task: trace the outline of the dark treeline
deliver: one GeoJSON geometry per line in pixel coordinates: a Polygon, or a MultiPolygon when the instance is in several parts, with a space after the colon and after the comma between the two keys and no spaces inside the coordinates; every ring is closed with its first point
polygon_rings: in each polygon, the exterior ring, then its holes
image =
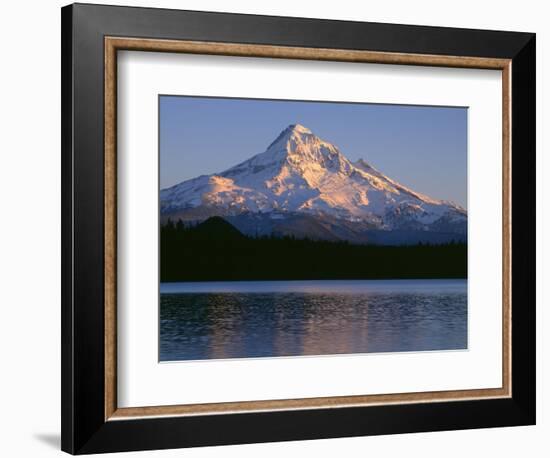
{"type": "Polygon", "coordinates": [[[266,237],[254,238],[245,236],[222,218],[214,217],[194,227],[187,227],[180,222],[175,224],[169,220],[161,229],[161,281],[270,280],[346,279],[467,278],[467,246],[461,242],[442,245],[389,246],[356,245],[345,242],[318,241],[288,237],[266,237]]]}

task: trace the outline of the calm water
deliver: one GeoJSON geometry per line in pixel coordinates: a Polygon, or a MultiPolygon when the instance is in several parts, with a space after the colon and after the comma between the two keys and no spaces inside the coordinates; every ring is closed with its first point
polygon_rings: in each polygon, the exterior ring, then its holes
{"type": "Polygon", "coordinates": [[[160,360],[164,361],[357,353],[463,349],[467,348],[467,284],[465,280],[377,280],[373,281],[303,281],[170,283],[161,285],[160,360]]]}

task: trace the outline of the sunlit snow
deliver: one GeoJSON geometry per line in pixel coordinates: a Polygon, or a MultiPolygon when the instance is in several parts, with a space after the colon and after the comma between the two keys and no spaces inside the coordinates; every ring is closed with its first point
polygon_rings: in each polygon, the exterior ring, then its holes
{"type": "Polygon", "coordinates": [[[287,127],[265,151],[218,174],[191,179],[161,191],[161,210],[164,214],[179,213],[185,210],[202,208],[206,211],[215,208],[215,214],[237,215],[244,213],[265,213],[276,212],[276,218],[282,218],[284,214],[302,213],[319,216],[328,216],[349,221],[364,221],[375,222],[382,230],[400,227],[404,221],[417,223],[422,225],[462,223],[466,221],[466,211],[460,206],[448,201],[437,200],[412,190],[391,179],[361,159],[353,163],[344,156],[336,146],[319,138],[307,128],[297,123],[287,127]]]}

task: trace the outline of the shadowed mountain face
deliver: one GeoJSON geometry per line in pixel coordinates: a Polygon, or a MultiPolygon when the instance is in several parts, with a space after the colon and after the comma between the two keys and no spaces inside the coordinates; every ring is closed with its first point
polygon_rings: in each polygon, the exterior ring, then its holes
{"type": "Polygon", "coordinates": [[[206,240],[217,240],[230,242],[233,241],[239,241],[245,238],[241,232],[240,232],[232,225],[220,217],[215,216],[207,219],[190,230],[197,236],[205,239],[206,240]]]}
{"type": "Polygon", "coordinates": [[[467,213],[463,208],[451,202],[438,200],[416,192],[387,177],[362,159],[354,163],[348,160],[337,147],[319,138],[304,126],[297,124],[288,127],[261,153],[218,174],[198,176],[161,191],[161,220],[181,220],[185,222],[200,222],[214,216],[223,217],[244,234],[253,236],[272,235],[291,235],[295,237],[323,240],[344,240],[356,243],[398,244],[412,244],[420,242],[443,243],[452,240],[465,242],[467,230],[467,213]]]}

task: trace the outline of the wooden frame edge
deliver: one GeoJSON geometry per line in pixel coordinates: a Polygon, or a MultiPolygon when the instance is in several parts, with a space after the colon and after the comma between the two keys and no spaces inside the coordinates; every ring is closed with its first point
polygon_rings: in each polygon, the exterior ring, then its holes
{"type": "Polygon", "coordinates": [[[104,339],[105,347],[105,419],[110,418],[117,409],[117,331],[116,327],[117,317],[116,309],[117,291],[116,281],[117,275],[116,265],[117,235],[117,166],[116,145],[117,141],[116,128],[116,108],[117,86],[116,49],[109,41],[105,40],[104,52],[105,56],[104,107],[105,112],[104,127],[104,187],[105,222],[104,235],[104,258],[105,262],[104,275],[105,313],[104,319],[105,333],[104,339]]]}
{"type": "Polygon", "coordinates": [[[105,116],[104,120],[105,184],[104,202],[105,208],[105,267],[105,384],[105,421],[127,420],[148,417],[183,416],[290,410],[354,407],[365,406],[508,398],[512,396],[511,357],[511,177],[511,59],[396,53],[370,51],[209,42],[114,37],[106,36],[104,40],[105,77],[104,88],[105,116]],[[501,388],[332,397],[178,405],[117,408],[116,299],[116,125],[117,55],[118,50],[218,55],[331,61],[489,69],[502,70],[502,123],[503,237],[502,254],[503,258],[502,355],[503,384],[501,388]]]}
{"type": "Polygon", "coordinates": [[[466,390],[431,392],[374,395],[345,396],[293,399],[200,404],[155,406],[120,408],[113,412],[108,421],[140,419],[146,417],[189,416],[230,414],[277,411],[307,410],[314,409],[361,407],[381,405],[395,405],[457,401],[465,401],[489,399],[500,399],[509,397],[504,388],[490,389],[466,390]]]}
{"type": "Polygon", "coordinates": [[[108,35],[105,39],[106,46],[116,49],[138,51],[163,52],[246,57],[256,57],[311,60],[408,65],[418,65],[452,67],[492,69],[504,69],[511,59],[454,56],[427,54],[418,54],[325,48],[311,48],[273,45],[263,45],[198,41],[113,37],[108,35]]]}
{"type": "Polygon", "coordinates": [[[502,237],[502,322],[503,353],[502,355],[503,387],[508,397],[512,397],[512,203],[512,83],[512,63],[510,59],[502,69],[502,198],[502,226],[503,230],[502,237]]]}

